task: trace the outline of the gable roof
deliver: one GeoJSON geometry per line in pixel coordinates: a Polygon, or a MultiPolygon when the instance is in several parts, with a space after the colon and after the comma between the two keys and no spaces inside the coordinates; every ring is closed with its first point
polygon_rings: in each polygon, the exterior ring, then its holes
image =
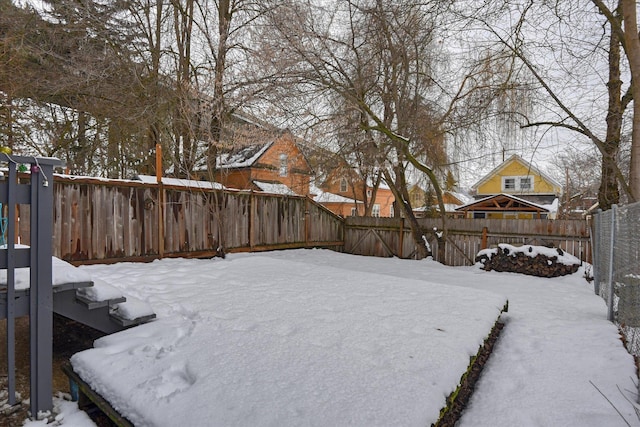
{"type": "Polygon", "coordinates": [[[456,208],[456,211],[472,211],[476,210],[483,211],[516,211],[521,212],[525,211],[538,212],[550,212],[549,208],[529,201],[525,199],[508,194],[500,193],[500,194],[489,196],[456,208]]]}
{"type": "Polygon", "coordinates": [[[550,176],[534,166],[525,160],[517,154],[514,154],[504,161],[487,174],[472,186],[473,189],[476,189],[488,181],[504,169],[510,164],[515,161],[519,162],[527,168],[527,169],[540,176],[554,186],[561,188],[563,187],[560,183],[550,176]]]}
{"type": "Polygon", "coordinates": [[[254,144],[237,147],[228,152],[222,153],[219,155],[216,161],[217,165],[216,166],[221,169],[249,167],[255,164],[260,157],[273,145],[274,141],[269,141],[271,142],[254,144]]]}

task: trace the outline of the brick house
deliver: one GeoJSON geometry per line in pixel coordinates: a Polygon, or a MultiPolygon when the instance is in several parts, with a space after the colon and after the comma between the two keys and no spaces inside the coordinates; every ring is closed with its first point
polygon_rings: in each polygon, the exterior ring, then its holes
{"type": "Polygon", "coordinates": [[[310,181],[313,171],[290,131],[284,130],[267,142],[249,143],[236,146],[219,154],[217,158],[215,181],[220,183],[229,188],[253,190],[285,194],[310,195],[310,181]]]}

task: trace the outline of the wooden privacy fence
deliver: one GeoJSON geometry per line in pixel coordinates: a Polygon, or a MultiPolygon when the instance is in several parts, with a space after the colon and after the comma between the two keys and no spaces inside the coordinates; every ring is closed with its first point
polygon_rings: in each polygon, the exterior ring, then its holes
{"type": "MultiPolygon", "coordinates": [[[[147,260],[167,256],[213,256],[235,251],[257,251],[275,249],[313,247],[334,247],[343,245],[343,220],[306,197],[274,195],[240,191],[194,188],[118,180],[105,180],[89,178],[72,178],[56,176],[54,187],[53,255],[77,263],[129,261],[147,260]]],[[[29,225],[20,222],[18,235],[21,243],[29,244],[29,225]]],[[[19,216],[28,215],[28,206],[20,206],[19,216]]]]}
{"type": "MultiPolygon", "coordinates": [[[[472,265],[478,251],[486,247],[495,247],[500,243],[506,243],[518,246],[526,244],[559,247],[584,261],[591,262],[592,256],[588,223],[583,220],[549,220],[543,219],[527,220],[505,219],[447,219],[448,233],[444,260],[437,260],[452,266],[472,265]]],[[[378,218],[350,217],[345,220],[345,252],[354,254],[387,257],[413,258],[416,254],[408,222],[401,218],[378,218]]],[[[438,253],[438,243],[434,231],[441,229],[441,220],[424,218],[417,220],[425,231],[434,256],[438,253]]]]}
{"type": "MultiPolygon", "coordinates": [[[[255,251],[311,247],[328,247],[353,254],[386,257],[414,258],[415,249],[408,222],[401,218],[350,217],[342,219],[308,198],[229,190],[218,190],[118,180],[56,176],[54,182],[53,255],[75,263],[134,261],[149,260],[165,256],[206,257],[237,251],[255,251]]],[[[510,220],[488,219],[448,219],[448,236],[443,263],[455,266],[472,264],[478,251],[484,247],[494,247],[499,243],[545,245],[559,247],[587,262],[591,262],[588,222],[579,220],[510,220]]],[[[29,206],[20,204],[16,230],[19,243],[29,244],[29,222],[18,219],[29,217],[29,206]]],[[[433,230],[441,227],[440,219],[419,219],[434,254],[438,253],[438,243],[433,230]]]]}

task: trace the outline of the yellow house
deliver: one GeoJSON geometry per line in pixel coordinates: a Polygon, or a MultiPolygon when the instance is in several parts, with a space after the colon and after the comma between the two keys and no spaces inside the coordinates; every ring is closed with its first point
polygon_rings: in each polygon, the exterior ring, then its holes
{"type": "Polygon", "coordinates": [[[558,201],[562,193],[562,187],[558,182],[517,155],[513,155],[486,175],[473,186],[472,190],[475,194],[476,201],[456,209],[465,212],[468,218],[516,218],[520,219],[543,218],[554,219],[557,211],[558,201]]]}

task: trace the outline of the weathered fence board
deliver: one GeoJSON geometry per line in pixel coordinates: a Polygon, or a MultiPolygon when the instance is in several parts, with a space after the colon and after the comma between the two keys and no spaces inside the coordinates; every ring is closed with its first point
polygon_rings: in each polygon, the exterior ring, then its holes
{"type": "MultiPolygon", "coordinates": [[[[350,253],[369,256],[411,258],[415,257],[415,244],[407,221],[400,218],[350,217],[343,220],[309,198],[227,190],[210,190],[129,181],[78,179],[56,176],[54,184],[54,201],[53,252],[60,258],[78,263],[152,259],[164,256],[213,256],[224,251],[253,251],[302,247],[329,247],[350,253]]],[[[501,220],[447,219],[448,237],[443,262],[449,265],[470,265],[485,241],[488,247],[495,247],[498,243],[548,245],[559,247],[590,263],[591,257],[588,227],[586,221],[540,220],[501,220]]],[[[434,233],[442,227],[440,219],[418,219],[433,252],[438,254],[438,242],[434,233]]],[[[29,244],[29,221],[19,221],[18,234],[20,243],[29,244]]],[[[19,217],[28,218],[29,205],[19,205],[19,217]]]]}
{"type": "MultiPolygon", "coordinates": [[[[340,247],[344,244],[343,220],[306,197],[287,197],[279,195],[228,190],[213,190],[128,181],[75,178],[56,176],[54,182],[54,204],[53,249],[55,256],[76,263],[152,259],[164,256],[212,256],[225,251],[244,251],[299,247],[340,247]]],[[[29,221],[19,221],[18,240],[29,245],[29,221]]],[[[29,205],[20,205],[18,217],[29,218],[29,205]]]]}
{"type": "MultiPolygon", "coordinates": [[[[559,247],[587,262],[591,262],[591,248],[589,240],[589,229],[586,221],[576,220],[550,220],[538,219],[534,220],[496,219],[447,219],[448,235],[445,252],[445,259],[440,261],[451,266],[472,265],[478,252],[482,247],[483,231],[485,234],[487,247],[495,247],[500,243],[506,243],[518,246],[525,244],[539,245],[559,247]]],[[[374,218],[352,217],[345,221],[345,252],[362,255],[381,256],[395,256],[403,258],[411,258],[415,255],[413,238],[408,223],[401,219],[391,218],[374,218]]],[[[438,241],[434,233],[442,229],[441,219],[418,219],[434,255],[438,253],[438,241]]]]}

